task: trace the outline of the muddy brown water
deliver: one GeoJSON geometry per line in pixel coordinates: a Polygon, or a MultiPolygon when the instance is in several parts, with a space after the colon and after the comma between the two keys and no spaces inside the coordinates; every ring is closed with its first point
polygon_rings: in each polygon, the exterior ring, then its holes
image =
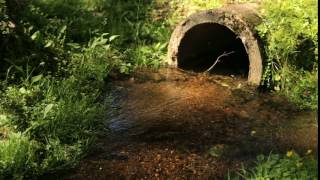
{"type": "Polygon", "coordinates": [[[161,69],[157,71],[141,71],[126,79],[114,80],[108,85],[109,89],[105,99],[112,105],[106,113],[106,126],[108,134],[100,137],[93,152],[73,171],[62,179],[180,179],[226,179],[228,172],[239,169],[242,164],[250,165],[258,154],[280,153],[284,153],[292,149],[302,155],[309,149],[317,153],[317,112],[300,111],[285,98],[271,93],[261,93],[256,88],[248,86],[243,78],[236,77],[189,73],[171,69],[161,69]]]}

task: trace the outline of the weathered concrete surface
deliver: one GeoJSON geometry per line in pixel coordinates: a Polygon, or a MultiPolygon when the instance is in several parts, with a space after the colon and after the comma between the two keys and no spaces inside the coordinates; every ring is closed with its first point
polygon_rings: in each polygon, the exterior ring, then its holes
{"type": "MultiPolygon", "coordinates": [[[[177,26],[172,35],[168,47],[168,54],[167,63],[169,66],[178,67],[179,63],[179,52],[181,45],[181,43],[187,32],[196,26],[203,24],[218,24],[226,27],[232,31],[238,38],[240,38],[244,46],[248,56],[249,62],[248,82],[251,84],[258,85],[260,84],[263,68],[263,63],[262,54],[259,45],[260,45],[257,34],[255,30],[255,27],[260,24],[261,20],[258,15],[258,11],[259,5],[252,3],[247,3],[245,4],[241,4],[229,5],[221,8],[199,12],[192,15],[187,18],[177,26]]],[[[217,36],[223,36],[223,34],[217,34],[217,36]]],[[[197,46],[197,42],[194,42],[194,46],[197,46]]]]}

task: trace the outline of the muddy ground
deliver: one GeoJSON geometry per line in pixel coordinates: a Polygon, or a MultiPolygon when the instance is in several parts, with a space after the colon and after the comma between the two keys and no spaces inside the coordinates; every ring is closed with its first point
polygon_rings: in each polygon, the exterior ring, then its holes
{"type": "Polygon", "coordinates": [[[188,73],[170,69],[162,69],[157,72],[141,71],[130,78],[116,79],[109,83],[104,99],[112,104],[106,113],[105,126],[108,133],[100,137],[93,152],[75,169],[70,173],[54,178],[58,179],[82,180],[116,179],[226,179],[229,172],[238,170],[242,164],[251,165],[257,154],[282,153],[293,149],[302,155],[310,149],[317,153],[317,112],[301,111],[283,97],[270,93],[261,92],[255,87],[247,85],[245,79],[238,77],[188,73]]]}

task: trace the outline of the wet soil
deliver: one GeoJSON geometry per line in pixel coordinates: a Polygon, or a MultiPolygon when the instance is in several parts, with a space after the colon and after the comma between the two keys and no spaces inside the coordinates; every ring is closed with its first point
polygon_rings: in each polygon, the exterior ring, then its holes
{"type": "Polygon", "coordinates": [[[96,179],[226,179],[229,171],[239,170],[241,164],[250,165],[258,154],[267,154],[271,151],[275,153],[283,153],[292,149],[303,155],[309,149],[317,153],[317,112],[300,111],[285,98],[271,93],[261,93],[254,87],[247,85],[245,80],[239,77],[224,76],[188,73],[170,69],[162,69],[156,72],[142,71],[134,74],[131,78],[114,80],[108,84],[108,89],[104,99],[112,105],[106,113],[106,120],[105,125],[108,132],[106,136],[101,136],[95,146],[95,150],[70,174],[66,175],[62,179],[96,179]]]}

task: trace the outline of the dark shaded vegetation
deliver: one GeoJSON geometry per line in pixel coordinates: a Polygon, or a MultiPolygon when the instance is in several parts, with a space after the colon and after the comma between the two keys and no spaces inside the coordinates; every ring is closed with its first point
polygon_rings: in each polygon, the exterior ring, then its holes
{"type": "MultiPolygon", "coordinates": [[[[221,6],[222,2],[203,2],[198,0],[176,1],[169,2],[165,1],[123,0],[67,0],[0,0],[0,179],[23,179],[34,178],[47,173],[54,173],[67,168],[75,167],[78,163],[90,150],[98,134],[103,133],[104,123],[108,120],[104,113],[109,104],[98,99],[110,78],[123,74],[127,75],[136,70],[143,67],[158,68],[162,66],[165,58],[166,48],[173,25],[193,9],[213,8],[221,6]]],[[[317,7],[314,0],[309,0],[305,5],[288,1],[278,10],[278,6],[269,3],[265,3],[266,17],[266,23],[260,27],[261,36],[265,40],[268,59],[264,79],[264,85],[277,90],[286,95],[303,108],[310,109],[317,109],[318,74],[317,57],[318,44],[317,39],[317,14],[313,7],[317,7]],[[277,26],[279,16],[283,17],[281,26],[277,26]]]]}
{"type": "Polygon", "coordinates": [[[161,22],[153,22],[149,17],[153,3],[138,1],[133,2],[104,0],[100,1],[62,1],[47,0],[5,1],[1,0],[1,25],[0,74],[1,79],[0,110],[0,179],[19,179],[35,177],[45,173],[54,172],[72,167],[87,153],[97,134],[103,132],[104,112],[108,105],[98,100],[109,74],[129,74],[134,68],[146,66],[159,67],[165,50],[165,43],[160,42],[166,40],[169,30],[164,28],[165,24],[161,22]],[[158,36],[154,31],[159,31],[158,36]]]}

